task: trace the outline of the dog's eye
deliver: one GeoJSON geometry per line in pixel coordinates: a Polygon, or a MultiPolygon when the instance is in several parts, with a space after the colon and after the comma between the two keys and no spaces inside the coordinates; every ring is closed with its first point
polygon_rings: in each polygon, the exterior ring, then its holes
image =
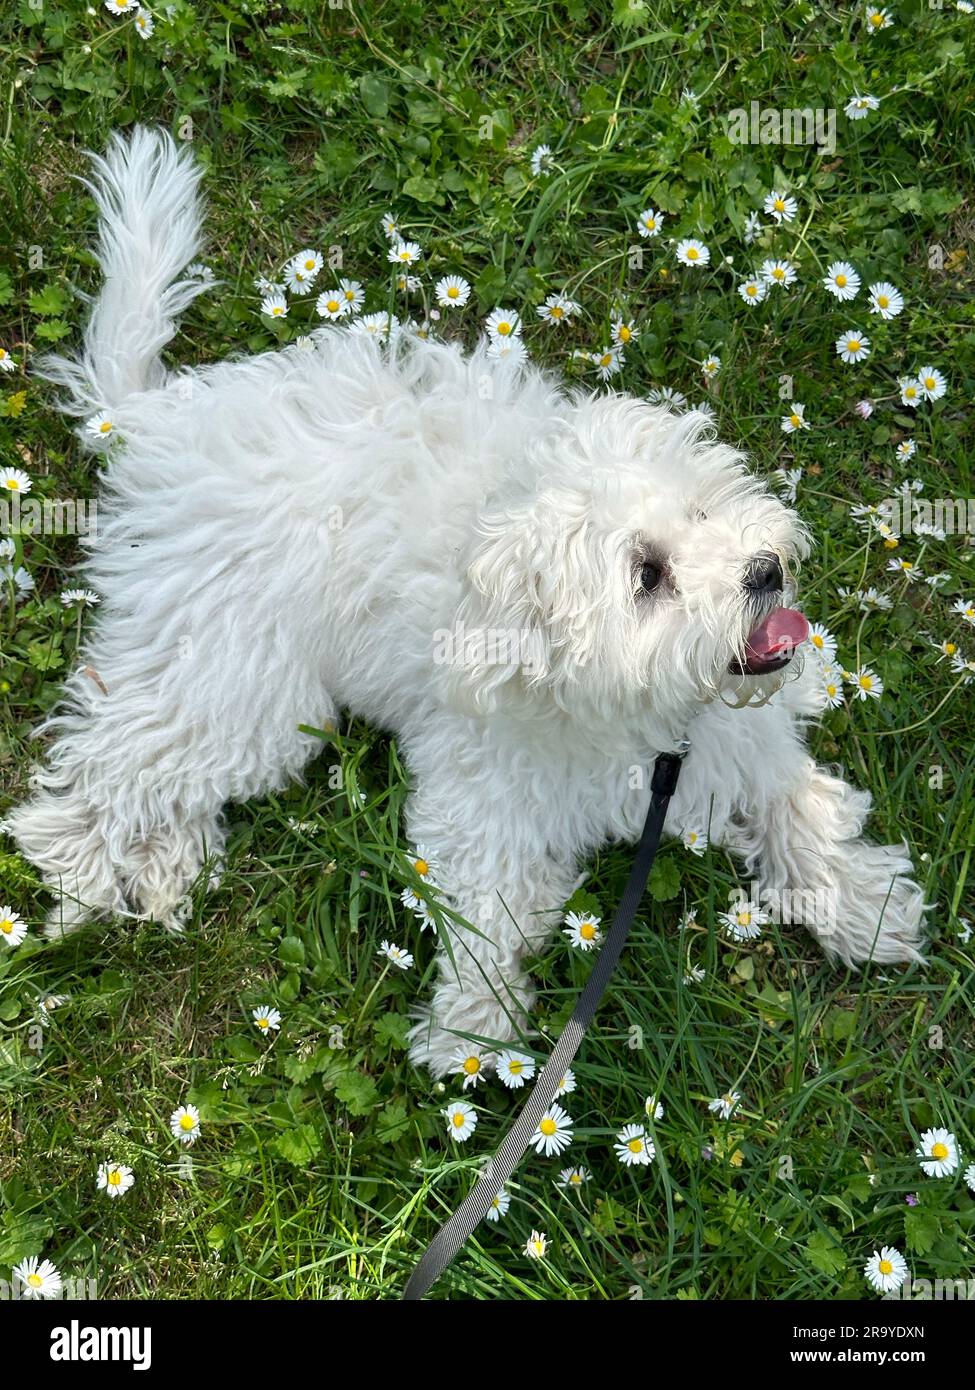
{"type": "Polygon", "coordinates": [[[662,576],[662,571],[660,567],[651,561],[647,561],[642,564],[640,575],[640,583],[642,591],[650,594],[658,585],[662,576]]]}

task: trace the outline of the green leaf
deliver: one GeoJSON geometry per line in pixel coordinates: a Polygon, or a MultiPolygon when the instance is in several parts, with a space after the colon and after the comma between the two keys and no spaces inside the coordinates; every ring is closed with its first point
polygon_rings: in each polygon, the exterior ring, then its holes
{"type": "Polygon", "coordinates": [[[648,883],[649,891],[653,900],[659,902],[669,901],[676,897],[680,891],[681,879],[680,871],[674,858],[671,857],[655,861],[648,883]]]}
{"type": "Polygon", "coordinates": [[[319,1134],[311,1124],[301,1124],[279,1135],[272,1143],[272,1148],[282,1157],[296,1166],[305,1166],[321,1152],[322,1143],[319,1134]]]}
{"type": "Polygon", "coordinates": [[[375,1106],[378,1100],[378,1088],[372,1078],[364,1073],[350,1069],[337,1082],[335,1088],[336,1096],[349,1110],[352,1115],[362,1116],[368,1114],[375,1106]]]}
{"type": "Polygon", "coordinates": [[[5,1216],[0,1234],[0,1266],[14,1265],[31,1256],[40,1254],[53,1231],[53,1225],[49,1219],[38,1215],[27,1215],[11,1212],[5,1216]]]}
{"type": "Polygon", "coordinates": [[[410,1020],[406,1015],[391,1011],[377,1018],[373,1023],[373,1031],[378,1042],[403,1050],[407,1048],[407,1036],[410,1026],[410,1020]]]}
{"type": "Polygon", "coordinates": [[[68,306],[69,298],[63,289],[55,284],[49,284],[29,297],[29,307],[31,312],[40,316],[53,317],[60,316],[68,306]]]}
{"type": "Polygon", "coordinates": [[[394,1100],[384,1107],[379,1116],[376,1125],[376,1137],[380,1142],[387,1143],[392,1142],[404,1135],[409,1130],[409,1123],[406,1103],[402,1100],[394,1100]]]}
{"type": "Polygon", "coordinates": [[[826,1232],[818,1231],[812,1234],[806,1244],[806,1250],[810,1263],[817,1269],[830,1276],[837,1276],[847,1267],[847,1259],[839,1240],[839,1235],[831,1226],[826,1232]]]}
{"type": "Polygon", "coordinates": [[[300,938],[292,934],[283,938],[280,944],[278,952],[279,958],[284,964],[294,967],[302,967],[305,963],[306,955],[304,945],[300,938]]]}
{"type": "Polygon", "coordinates": [[[369,115],[377,119],[384,119],[388,114],[389,108],[390,90],[389,83],[380,76],[373,74],[366,74],[359,78],[359,94],[365,108],[369,115]]]}
{"type": "Polygon", "coordinates": [[[909,1250],[922,1256],[932,1250],[941,1233],[941,1224],[939,1218],[932,1212],[920,1207],[906,1209],[904,1216],[905,1239],[909,1250]]]}

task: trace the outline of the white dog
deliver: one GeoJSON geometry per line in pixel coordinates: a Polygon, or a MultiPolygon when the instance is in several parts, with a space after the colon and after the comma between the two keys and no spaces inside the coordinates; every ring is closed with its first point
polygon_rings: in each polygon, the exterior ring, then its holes
{"type": "Polygon", "coordinates": [[[56,735],[31,800],[11,813],[7,827],[58,897],[48,929],[57,933],[92,917],[135,913],[177,927],[184,896],[224,845],[223,807],[289,784],[321,747],[300,725],[322,726],[346,709],[395,734],[414,783],[406,827],[412,841],[434,847],[443,901],[475,930],[453,921],[431,1010],[412,1031],[412,1058],[442,1073],[467,1034],[499,1045],[523,1034],[533,994],[521,962],[544,945],[588,855],[608,840],[637,838],[649,800],[649,770],[657,752],[691,743],[666,830],[695,825],[740,857],[764,890],[792,890],[810,904],[805,925],[843,962],[917,960],[923,904],[905,846],[877,846],[860,837],[871,799],[816,765],[804,748],[802,724],[820,705],[791,654],[807,630],[803,617],[783,604],[808,543],[797,517],[746,472],[740,454],[714,441],[703,413],[676,414],[618,394],[568,394],[538,370],[398,333],[387,346],[360,329],[325,328],[302,346],[170,375],[159,356],[201,283],[179,277],[199,249],[198,170],[166,135],[139,130],[94,163],[105,284],[92,312],[81,358],[49,365],[78,417],[105,411],[123,442],[106,467],[86,578],[104,598],[62,710],[46,725],[56,735]]]}

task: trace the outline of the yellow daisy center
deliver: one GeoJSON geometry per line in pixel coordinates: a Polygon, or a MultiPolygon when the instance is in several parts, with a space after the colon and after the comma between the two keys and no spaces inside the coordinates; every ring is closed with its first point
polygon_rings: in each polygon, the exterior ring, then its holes
{"type": "Polygon", "coordinates": [[[859,339],[849,339],[847,345],[848,351],[853,352],[857,352],[860,350],[861,344],[859,339]]]}
{"type": "Polygon", "coordinates": [[[867,675],[862,675],[858,677],[858,683],[860,687],[865,690],[870,690],[873,686],[873,679],[867,675]]]}
{"type": "Polygon", "coordinates": [[[429,862],[421,858],[416,860],[414,866],[417,873],[421,876],[426,876],[429,872],[429,862]]]}
{"type": "Polygon", "coordinates": [[[610,366],[613,360],[612,354],[608,353],[602,356],[599,361],[599,365],[604,368],[610,366]]]}
{"type": "Polygon", "coordinates": [[[837,693],[837,685],[830,683],[826,685],[826,692],[830,698],[834,697],[837,693]]]}
{"type": "Polygon", "coordinates": [[[883,22],[883,14],[876,12],[870,16],[870,22],[875,26],[880,26],[883,22]]]}
{"type": "Polygon", "coordinates": [[[550,1136],[556,1133],[557,1127],[556,1123],[551,1117],[544,1117],[540,1123],[539,1128],[541,1133],[546,1136],[550,1136]]]}
{"type": "Polygon", "coordinates": [[[18,480],[11,478],[7,480],[6,485],[9,490],[19,490],[20,486],[18,480]]]}
{"type": "Polygon", "coordinates": [[[457,298],[459,294],[459,289],[455,286],[449,286],[446,292],[448,298],[457,298]]]}
{"type": "Polygon", "coordinates": [[[646,218],[645,221],[645,225],[648,230],[653,230],[656,226],[656,219],[652,218],[646,218]]]}
{"type": "Polygon", "coordinates": [[[883,1259],[879,1262],[878,1268],[881,1275],[890,1275],[893,1271],[893,1265],[889,1260],[883,1259]]]}
{"type": "Polygon", "coordinates": [[[889,304],[889,300],[888,296],[880,294],[877,298],[877,303],[880,308],[886,308],[889,304]]]}
{"type": "Polygon", "coordinates": [[[757,287],[753,284],[749,284],[751,285],[746,286],[746,292],[750,297],[754,297],[757,293],[757,287]]]}
{"type": "Polygon", "coordinates": [[[7,934],[11,934],[14,926],[13,921],[9,918],[0,919],[0,932],[7,934]]]}
{"type": "Polygon", "coordinates": [[[465,1119],[465,1115],[461,1112],[455,1112],[451,1117],[453,1126],[459,1128],[463,1126],[465,1119]]]}
{"type": "Polygon", "coordinates": [[[564,316],[564,310],[558,306],[552,306],[550,309],[550,316],[554,319],[562,319],[564,316]]]}
{"type": "Polygon", "coordinates": [[[509,1072],[513,1075],[520,1075],[524,1068],[524,1063],[516,1059],[512,1059],[509,1064],[509,1072]]]}
{"type": "Polygon", "coordinates": [[[475,1075],[480,1071],[481,1065],[479,1058],[472,1055],[464,1060],[463,1065],[463,1069],[467,1075],[475,1075]]]}
{"type": "Polygon", "coordinates": [[[778,267],[772,271],[773,278],[777,280],[783,279],[785,275],[785,271],[782,268],[778,267]]]}
{"type": "Polygon", "coordinates": [[[626,325],[619,325],[618,334],[619,341],[625,343],[629,342],[632,336],[631,330],[626,325]]]}
{"type": "Polygon", "coordinates": [[[501,336],[505,336],[509,335],[511,331],[511,327],[510,323],[506,321],[502,321],[497,326],[497,333],[501,336]]]}
{"type": "Polygon", "coordinates": [[[195,1126],[195,1122],[193,1118],[190,1114],[185,1114],[180,1117],[179,1124],[180,1128],[185,1132],[191,1131],[195,1126]]]}
{"type": "Polygon", "coordinates": [[[280,306],[275,306],[272,311],[272,316],[281,316],[284,311],[280,306]]]}
{"type": "Polygon", "coordinates": [[[579,932],[581,938],[588,941],[593,940],[596,935],[596,929],[592,922],[585,922],[580,925],[579,932]]]}
{"type": "Polygon", "coordinates": [[[794,413],[790,417],[790,421],[794,428],[799,428],[802,423],[802,417],[794,413]]]}
{"type": "Polygon", "coordinates": [[[110,1186],[119,1186],[122,1181],[122,1173],[117,1169],[112,1169],[107,1175],[107,1181],[110,1186]]]}
{"type": "Polygon", "coordinates": [[[643,1148],[643,1140],[638,1137],[629,1140],[627,1143],[627,1147],[630,1152],[636,1154],[641,1152],[643,1148]]]}
{"type": "Polygon", "coordinates": [[[935,379],[930,377],[924,379],[924,386],[928,389],[934,389],[936,385],[935,379]]]}
{"type": "Polygon", "coordinates": [[[40,1288],[43,1282],[42,1278],[36,1273],[31,1273],[27,1279],[27,1283],[34,1288],[40,1288]]]}
{"type": "Polygon", "coordinates": [[[783,199],[777,198],[774,202],[774,206],[775,210],[780,211],[784,211],[785,207],[785,203],[783,199]]]}
{"type": "Polygon", "coordinates": [[[339,301],[333,299],[326,302],[326,307],[329,312],[337,312],[340,307],[339,301]]]}
{"type": "Polygon", "coordinates": [[[821,650],[824,646],[824,641],[820,634],[811,634],[809,638],[810,642],[815,646],[821,650]]]}
{"type": "Polygon", "coordinates": [[[582,1180],[581,1174],[574,1172],[570,1175],[569,1182],[574,1185],[578,1185],[581,1184],[582,1180]]]}
{"type": "Polygon", "coordinates": [[[269,1021],[267,1017],[261,1017],[256,1020],[257,1026],[262,1029],[266,1030],[269,1026],[269,1021]]]}
{"type": "Polygon", "coordinates": [[[835,278],[836,287],[842,288],[846,286],[847,282],[847,277],[843,274],[838,274],[835,278]]]}
{"type": "Polygon", "coordinates": [[[310,259],[305,259],[304,266],[306,270],[311,271],[314,269],[315,264],[314,260],[310,259]]]}
{"type": "Polygon", "coordinates": [[[943,650],[947,655],[953,655],[957,649],[956,644],[949,641],[944,643],[943,650]]]}
{"type": "Polygon", "coordinates": [[[946,1145],[941,1142],[937,1142],[932,1147],[930,1156],[935,1159],[942,1160],[948,1157],[949,1150],[946,1145]]]}
{"type": "Polygon", "coordinates": [[[686,255],[689,260],[696,260],[699,254],[697,248],[691,247],[687,249],[686,255]]]}
{"type": "Polygon", "coordinates": [[[752,914],[749,912],[742,912],[738,914],[737,919],[738,924],[742,926],[747,926],[751,924],[752,918],[752,914]]]}

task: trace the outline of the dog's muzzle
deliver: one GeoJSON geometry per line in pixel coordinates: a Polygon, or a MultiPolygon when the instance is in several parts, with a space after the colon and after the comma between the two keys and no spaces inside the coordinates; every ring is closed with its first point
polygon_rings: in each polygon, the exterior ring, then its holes
{"type": "Polygon", "coordinates": [[[733,661],[729,668],[733,674],[761,675],[781,669],[791,661],[797,648],[808,637],[809,625],[804,616],[797,610],[779,606],[770,612],[751,632],[745,641],[744,661],[733,661]]]}

